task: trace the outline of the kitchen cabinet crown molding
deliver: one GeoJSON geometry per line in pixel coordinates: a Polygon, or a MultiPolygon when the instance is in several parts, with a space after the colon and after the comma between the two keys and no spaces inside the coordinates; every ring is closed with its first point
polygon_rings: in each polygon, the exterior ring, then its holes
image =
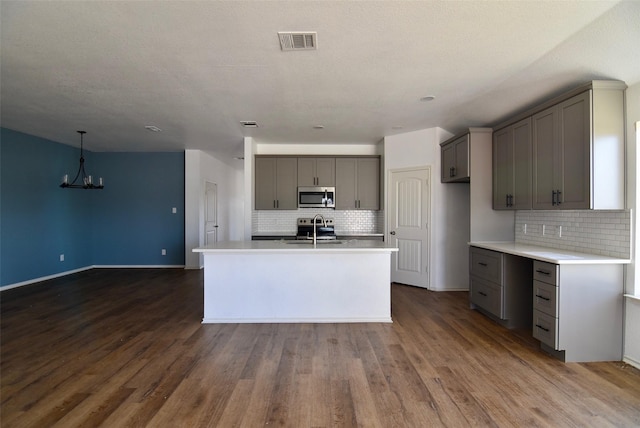
{"type": "Polygon", "coordinates": [[[592,80],[576,87],[572,86],[571,89],[564,89],[554,93],[557,95],[542,97],[538,102],[532,103],[534,107],[530,107],[512,116],[507,119],[494,124],[492,127],[496,131],[516,123],[562,102],[586,91],[594,89],[601,90],[624,90],[628,87],[625,82],[617,80],[592,80]]]}

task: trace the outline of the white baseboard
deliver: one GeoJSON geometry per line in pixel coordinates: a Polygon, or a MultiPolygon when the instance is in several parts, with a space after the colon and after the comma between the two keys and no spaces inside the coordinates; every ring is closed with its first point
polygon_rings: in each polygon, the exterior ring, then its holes
{"type": "Polygon", "coordinates": [[[392,323],[392,319],[389,317],[384,317],[382,318],[203,318],[202,324],[237,323],[392,323]]]}
{"type": "Polygon", "coordinates": [[[96,268],[115,268],[113,269],[140,268],[144,269],[147,268],[185,268],[185,265],[92,265],[51,275],[36,278],[18,283],[10,284],[0,287],[0,292],[15,288],[40,282],[65,276],[88,270],[96,268]]]}
{"type": "Polygon", "coordinates": [[[109,268],[120,269],[129,269],[127,268],[135,269],[139,268],[143,269],[172,268],[185,268],[185,265],[93,265],[92,268],[109,269],[109,268]]]}
{"type": "Polygon", "coordinates": [[[42,277],[36,278],[18,283],[10,284],[0,287],[0,291],[3,291],[23,286],[52,279],[72,274],[91,269],[94,267],[92,266],[87,266],[80,268],[76,269],[42,277]]]}
{"type": "Polygon", "coordinates": [[[640,361],[637,360],[627,356],[623,356],[623,362],[635,367],[635,368],[640,369],[640,361]]]}

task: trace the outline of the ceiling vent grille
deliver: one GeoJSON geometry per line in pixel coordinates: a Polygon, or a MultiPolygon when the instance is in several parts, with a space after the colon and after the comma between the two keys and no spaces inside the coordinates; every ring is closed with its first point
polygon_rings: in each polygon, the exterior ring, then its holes
{"type": "Polygon", "coordinates": [[[281,50],[285,51],[294,50],[313,50],[317,49],[317,32],[278,32],[280,42],[281,50]]]}

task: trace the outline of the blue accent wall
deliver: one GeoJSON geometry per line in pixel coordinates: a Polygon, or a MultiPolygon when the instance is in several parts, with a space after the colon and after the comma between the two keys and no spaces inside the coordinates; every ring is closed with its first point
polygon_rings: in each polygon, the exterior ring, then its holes
{"type": "Polygon", "coordinates": [[[73,147],[0,127],[0,287],[94,265],[184,265],[184,153],[123,153],[85,152],[86,168],[96,181],[100,175],[105,179],[105,190],[62,189],[58,186],[64,174],[74,177],[78,167],[79,150],[73,147]],[[161,256],[161,248],[167,249],[167,256],[161,256]],[[59,254],[64,254],[65,260],[61,263],[59,254]],[[177,208],[177,214],[170,213],[173,207],[177,208]]]}
{"type": "Polygon", "coordinates": [[[92,244],[95,265],[184,265],[184,152],[180,153],[101,153],[95,167],[105,179],[105,188],[93,203],[94,221],[100,222],[100,226],[94,229],[92,244]],[[161,255],[161,249],[166,249],[166,256],[161,255]],[[177,213],[171,213],[175,206],[177,213]]]}

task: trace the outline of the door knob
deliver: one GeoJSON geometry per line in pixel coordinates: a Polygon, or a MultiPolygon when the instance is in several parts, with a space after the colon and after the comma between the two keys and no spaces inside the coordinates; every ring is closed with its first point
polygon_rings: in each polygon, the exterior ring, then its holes
{"type": "Polygon", "coordinates": [[[395,235],[397,233],[395,231],[391,231],[390,233],[391,235],[395,235]]]}

